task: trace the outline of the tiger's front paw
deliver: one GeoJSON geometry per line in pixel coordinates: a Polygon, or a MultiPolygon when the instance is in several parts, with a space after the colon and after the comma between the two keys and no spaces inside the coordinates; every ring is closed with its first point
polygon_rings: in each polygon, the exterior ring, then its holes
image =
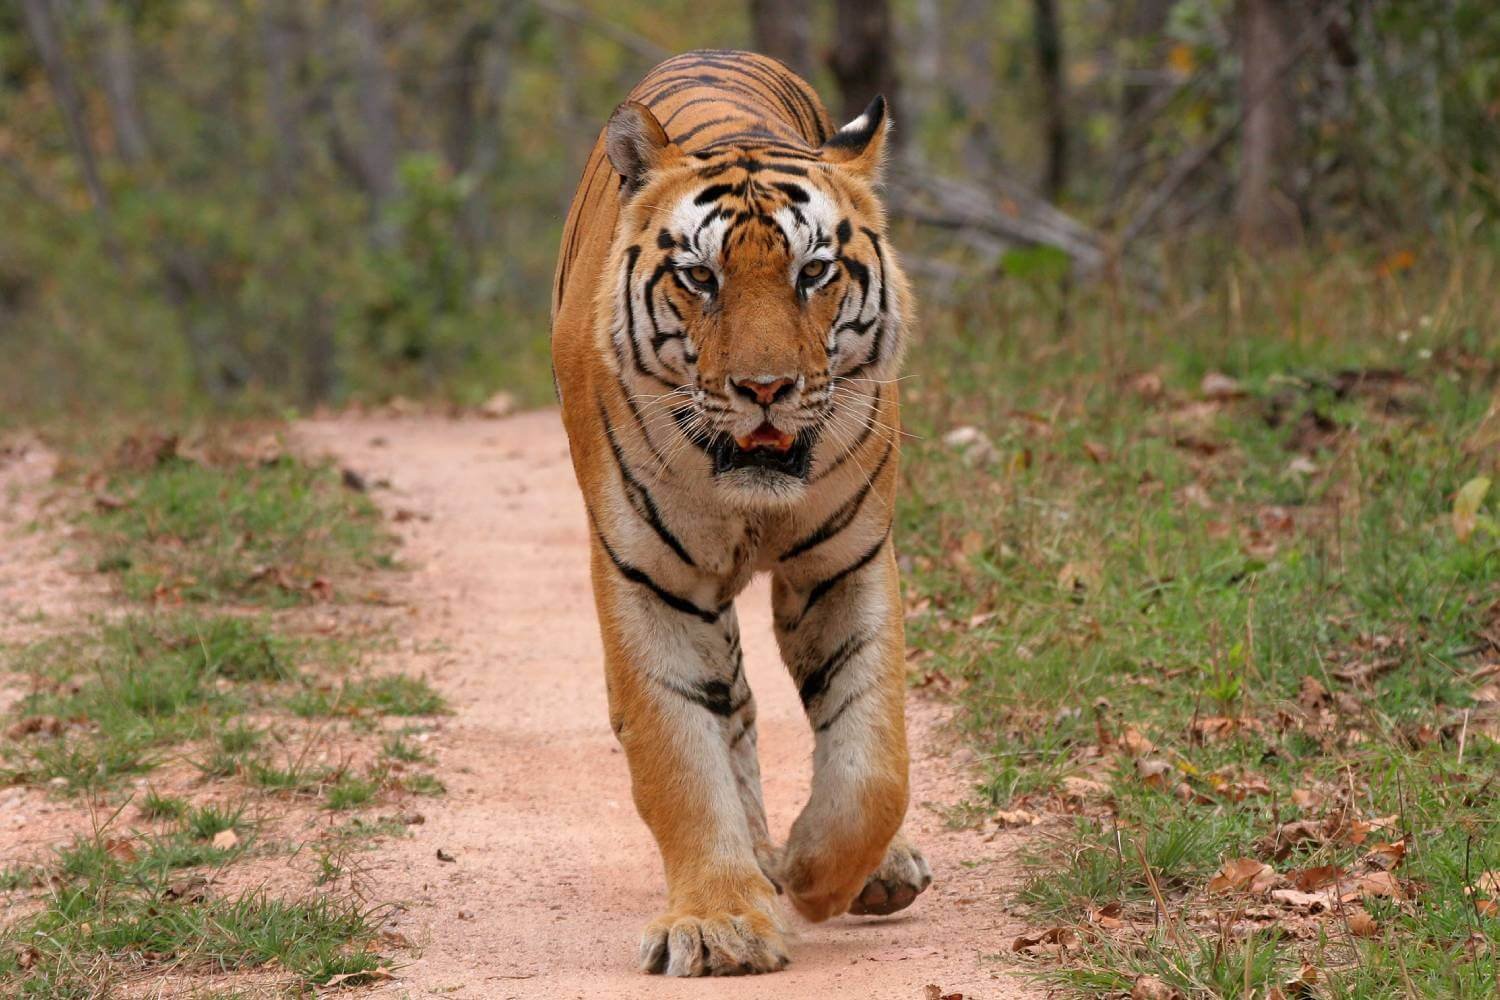
{"type": "Polygon", "coordinates": [[[640,966],[643,972],[683,977],[758,974],[779,971],[788,964],[789,959],[782,934],[774,919],[761,911],[751,909],[741,912],[727,911],[707,914],[669,913],[651,922],[644,931],[640,952],[640,966]]]}
{"type": "Polygon", "coordinates": [[[857,915],[887,915],[901,910],[912,904],[917,896],[932,884],[932,876],[927,861],[918,849],[902,836],[898,836],[891,844],[881,865],[870,877],[849,908],[849,913],[857,915]]]}

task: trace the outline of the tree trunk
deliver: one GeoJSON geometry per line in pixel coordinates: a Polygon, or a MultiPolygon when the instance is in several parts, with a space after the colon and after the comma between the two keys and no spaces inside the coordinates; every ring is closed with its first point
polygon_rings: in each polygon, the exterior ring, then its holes
{"type": "Polygon", "coordinates": [[[69,139],[74,148],[94,210],[108,234],[109,200],[99,172],[97,156],[83,118],[82,104],[71,69],[62,50],[54,11],[50,0],[22,0],[22,9],[27,29],[32,38],[52,90],[69,139]]]}
{"type": "Polygon", "coordinates": [[[813,73],[811,16],[813,5],[805,0],[749,0],[755,49],[780,60],[805,79],[813,73]]]}
{"type": "Polygon", "coordinates": [[[127,164],[134,165],[144,160],[150,152],[144,116],[138,98],[133,48],[130,29],[119,10],[105,0],[89,0],[89,18],[99,37],[99,68],[110,113],[118,153],[127,164]]]}
{"type": "MultiPolygon", "coordinates": [[[[893,18],[888,0],[837,0],[835,42],[828,56],[828,65],[840,87],[842,116],[836,124],[840,125],[857,117],[877,94],[883,94],[892,110],[892,121],[899,122],[902,109],[898,99],[898,86],[893,47],[893,18]]],[[[898,141],[902,134],[899,128],[890,136],[898,141]]]]}
{"type": "Polygon", "coordinates": [[[358,156],[367,189],[378,218],[395,191],[398,149],[395,86],[383,52],[379,33],[371,8],[371,0],[352,0],[348,9],[348,25],[354,44],[354,73],[359,121],[358,156]]]}
{"type": "Polygon", "coordinates": [[[296,95],[296,67],[303,57],[305,46],[304,30],[296,4],[291,0],[264,0],[258,6],[258,30],[266,71],[266,106],[275,139],[275,189],[284,193],[292,187],[301,171],[305,153],[301,104],[296,95]]]}
{"type": "Polygon", "coordinates": [[[471,24],[462,32],[450,58],[441,100],[449,113],[443,143],[445,159],[455,174],[470,174],[474,182],[461,210],[461,227],[471,247],[477,248],[489,241],[492,229],[488,209],[489,181],[501,161],[504,135],[504,105],[513,67],[518,15],[517,0],[501,0],[493,14],[471,24]]]}
{"type": "Polygon", "coordinates": [[[908,140],[903,151],[912,162],[921,162],[925,158],[922,144],[917,141],[921,123],[932,120],[941,104],[943,88],[942,49],[944,40],[938,0],[915,0],[915,29],[911,39],[910,76],[903,90],[903,117],[908,140]]]}
{"type": "Polygon", "coordinates": [[[995,7],[987,0],[957,0],[944,34],[958,45],[947,77],[963,112],[961,159],[965,173],[971,178],[981,181],[1004,169],[999,139],[991,121],[995,104],[996,69],[995,60],[995,7]]]}
{"type": "Polygon", "coordinates": [[[1056,201],[1066,185],[1067,163],[1066,93],[1062,69],[1062,36],[1054,0],[1033,0],[1033,36],[1043,94],[1046,161],[1042,186],[1047,199],[1056,201]]]}
{"type": "Polygon", "coordinates": [[[1289,0],[1240,0],[1240,33],[1242,68],[1240,91],[1244,110],[1236,200],[1236,221],[1241,244],[1250,247],[1285,245],[1296,238],[1297,224],[1294,208],[1277,187],[1277,167],[1282,163],[1291,133],[1292,106],[1281,69],[1288,47],[1289,0]]]}

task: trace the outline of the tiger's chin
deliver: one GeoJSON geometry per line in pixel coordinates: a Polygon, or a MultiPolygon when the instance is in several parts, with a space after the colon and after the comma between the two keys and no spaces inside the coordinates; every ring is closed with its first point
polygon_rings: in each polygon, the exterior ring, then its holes
{"type": "Polygon", "coordinates": [[[807,491],[812,452],[816,434],[806,430],[795,436],[781,435],[776,439],[758,432],[739,440],[724,433],[714,439],[711,450],[715,482],[721,495],[730,503],[740,507],[758,508],[791,506],[803,498],[807,491]]]}

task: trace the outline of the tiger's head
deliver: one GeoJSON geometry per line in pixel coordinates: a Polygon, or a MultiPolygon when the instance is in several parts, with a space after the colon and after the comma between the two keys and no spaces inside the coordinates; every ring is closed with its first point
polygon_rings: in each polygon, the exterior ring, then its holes
{"type": "Polygon", "coordinates": [[[795,500],[805,488],[816,455],[846,443],[853,421],[874,419],[866,389],[891,376],[901,357],[908,293],[895,256],[886,242],[884,212],[875,194],[888,126],[884,99],[877,97],[863,114],[835,133],[821,148],[733,147],[688,154],[670,140],[650,109],[630,101],[616,109],[605,130],[605,150],[620,179],[622,204],[607,281],[599,304],[603,344],[629,392],[661,401],[687,435],[709,451],[715,480],[734,498],[754,502],[795,500]]]}

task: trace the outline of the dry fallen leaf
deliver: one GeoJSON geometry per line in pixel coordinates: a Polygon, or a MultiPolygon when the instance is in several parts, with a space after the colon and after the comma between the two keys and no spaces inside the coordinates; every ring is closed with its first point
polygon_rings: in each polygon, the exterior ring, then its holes
{"type": "Polygon", "coordinates": [[[1304,892],[1311,892],[1335,883],[1342,877],[1343,871],[1338,865],[1325,865],[1298,870],[1291,873],[1290,878],[1295,888],[1304,892]]]}
{"type": "Polygon", "coordinates": [[[1256,846],[1261,850],[1272,855],[1278,860],[1286,858],[1295,847],[1304,843],[1321,844],[1325,842],[1327,837],[1323,824],[1312,820],[1297,820],[1282,824],[1274,833],[1258,841],[1256,846]]]}
{"type": "Polygon", "coordinates": [[[1270,898],[1276,902],[1293,909],[1312,914],[1320,913],[1333,909],[1335,901],[1331,890],[1314,893],[1305,892],[1295,889],[1276,889],[1269,893],[1270,898]]]}
{"type": "Polygon", "coordinates": [[[1368,874],[1359,876],[1352,884],[1344,889],[1341,898],[1346,901],[1376,897],[1388,898],[1398,901],[1404,900],[1405,895],[1396,877],[1390,872],[1378,871],[1368,874]]]}
{"type": "Polygon", "coordinates": [[[1283,988],[1285,997],[1289,1000],[1312,1000],[1315,996],[1314,987],[1320,977],[1317,968],[1311,965],[1303,964],[1296,979],[1287,982],[1283,988]]]}
{"type": "Polygon", "coordinates": [[[1218,872],[1210,879],[1207,888],[1210,893],[1221,893],[1235,891],[1263,892],[1276,882],[1277,875],[1271,866],[1252,858],[1236,858],[1225,861],[1218,872]]]}
{"type": "Polygon", "coordinates": [[[1089,921],[1104,930],[1117,930],[1123,926],[1121,915],[1123,908],[1121,902],[1111,902],[1100,908],[1092,909],[1089,914],[1089,921]]]}
{"type": "Polygon", "coordinates": [[[1361,906],[1351,906],[1345,912],[1345,919],[1351,933],[1359,937],[1371,937],[1378,933],[1378,924],[1361,906]]]}
{"type": "Polygon", "coordinates": [[[1387,843],[1376,844],[1360,861],[1368,867],[1388,872],[1396,868],[1404,858],[1407,847],[1405,839],[1387,843]]]}
{"type": "Polygon", "coordinates": [[[1107,798],[1110,794],[1110,788],[1102,782],[1073,775],[1063,777],[1061,784],[1061,790],[1064,795],[1079,800],[1090,800],[1107,798]]]}
{"type": "Polygon", "coordinates": [[[1236,398],[1245,395],[1237,379],[1219,372],[1208,372],[1200,382],[1200,391],[1204,397],[1214,400],[1227,400],[1236,398]]]}
{"type": "Polygon", "coordinates": [[[956,992],[947,994],[943,993],[942,988],[934,984],[927,984],[924,988],[924,1000],[964,1000],[963,994],[956,992]]]}
{"type": "Polygon", "coordinates": [[[1035,825],[1041,821],[1039,816],[1029,811],[1022,809],[997,811],[994,815],[995,822],[1001,829],[1007,829],[1035,825]]]}
{"type": "Polygon", "coordinates": [[[1118,745],[1133,757],[1139,757],[1152,752],[1155,748],[1154,744],[1148,739],[1133,725],[1126,725],[1120,734],[1117,740],[1118,745]]]}
{"type": "Polygon", "coordinates": [[[1051,953],[1077,946],[1078,937],[1072,929],[1064,927],[1053,927],[1035,935],[1023,935],[1015,939],[1012,945],[1012,951],[1035,955],[1051,953]]]}
{"type": "Polygon", "coordinates": [[[388,969],[384,967],[378,967],[371,970],[343,973],[333,976],[323,984],[323,988],[335,988],[345,984],[354,985],[360,985],[395,979],[394,974],[388,969]]]}
{"type": "Polygon", "coordinates": [[[1174,987],[1155,976],[1149,975],[1142,975],[1137,977],[1131,989],[1130,1000],[1182,1000],[1183,994],[1174,987]]]}
{"type": "Polygon", "coordinates": [[[1164,789],[1174,770],[1173,766],[1167,761],[1156,758],[1143,758],[1136,761],[1136,773],[1141,782],[1150,788],[1164,789]]]}

